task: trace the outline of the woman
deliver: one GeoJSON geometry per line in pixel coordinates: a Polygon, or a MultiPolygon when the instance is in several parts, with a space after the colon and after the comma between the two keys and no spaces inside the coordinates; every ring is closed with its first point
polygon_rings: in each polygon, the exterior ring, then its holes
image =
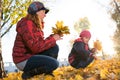
{"type": "Polygon", "coordinates": [[[52,74],[52,73],[59,65],[58,61],[57,60],[58,53],[59,49],[56,43],[56,41],[62,39],[60,35],[56,34],[52,34],[48,37],[45,40],[44,38],[43,27],[44,29],[44,24],[43,20],[46,15],[49,11],[47,8],[45,8],[44,4],[40,2],[36,1],[36,2],[31,3],[28,8],[28,12],[27,16],[23,18],[17,23],[17,27],[16,29],[17,33],[16,38],[14,44],[12,56],[13,56],[13,61],[19,70],[23,71],[22,77],[23,79],[27,79],[33,77],[35,75],[41,74],[43,73],[48,74],[52,74]]]}

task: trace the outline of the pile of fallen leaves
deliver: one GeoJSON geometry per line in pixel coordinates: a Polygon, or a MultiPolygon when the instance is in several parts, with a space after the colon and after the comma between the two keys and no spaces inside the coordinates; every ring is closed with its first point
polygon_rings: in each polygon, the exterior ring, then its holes
{"type": "MultiPolygon", "coordinates": [[[[37,75],[27,80],[120,80],[120,60],[118,60],[114,58],[115,59],[103,60],[96,60],[87,67],[84,69],[75,69],[70,66],[66,66],[60,67],[53,72],[53,73],[55,77],[49,76],[51,75],[47,75],[45,76],[44,74],[40,75],[37,75]]],[[[11,73],[9,73],[8,76],[3,79],[4,80],[22,80],[21,76],[22,72],[16,72],[18,73],[13,72],[11,73]]]]}
{"type": "Polygon", "coordinates": [[[57,26],[53,27],[52,28],[52,33],[61,35],[62,37],[63,35],[64,34],[70,34],[68,26],[64,26],[64,25],[63,21],[57,21],[55,25],[57,26]]]}

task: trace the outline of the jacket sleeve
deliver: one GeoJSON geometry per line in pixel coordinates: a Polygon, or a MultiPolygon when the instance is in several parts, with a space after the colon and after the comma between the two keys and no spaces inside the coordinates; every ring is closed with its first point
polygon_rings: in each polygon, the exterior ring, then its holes
{"type": "Polygon", "coordinates": [[[79,58],[80,55],[80,58],[84,59],[82,60],[87,60],[88,56],[89,58],[90,52],[89,50],[85,50],[85,47],[83,46],[85,46],[83,42],[75,42],[73,46],[79,58]]]}
{"type": "Polygon", "coordinates": [[[22,27],[19,33],[21,34],[23,40],[25,45],[32,53],[32,54],[36,54],[48,49],[56,45],[56,43],[55,39],[51,36],[50,36],[45,39],[44,40],[43,33],[42,31],[37,31],[36,29],[32,29],[37,27],[31,22],[33,21],[27,21],[27,23],[23,26],[22,27]]]}

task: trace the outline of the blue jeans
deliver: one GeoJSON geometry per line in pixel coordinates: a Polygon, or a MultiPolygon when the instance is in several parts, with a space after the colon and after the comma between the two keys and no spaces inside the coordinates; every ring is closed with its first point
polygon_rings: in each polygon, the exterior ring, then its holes
{"type": "Polygon", "coordinates": [[[38,54],[39,55],[35,55],[33,56],[29,59],[28,60],[25,67],[23,71],[24,71],[25,74],[27,72],[34,73],[34,75],[38,74],[47,73],[52,73],[52,71],[56,69],[59,65],[59,61],[58,63],[57,58],[59,49],[57,45],[43,52],[38,54]]]}
{"type": "Polygon", "coordinates": [[[77,69],[82,68],[84,68],[88,66],[94,59],[93,57],[88,57],[88,58],[85,62],[84,60],[74,61],[73,62],[71,65],[73,67],[77,69]]]}

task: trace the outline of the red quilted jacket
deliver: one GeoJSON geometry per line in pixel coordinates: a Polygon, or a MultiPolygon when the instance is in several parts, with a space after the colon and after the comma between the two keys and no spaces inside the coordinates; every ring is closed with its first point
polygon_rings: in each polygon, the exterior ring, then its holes
{"type": "Polygon", "coordinates": [[[48,37],[45,39],[44,40],[44,36],[43,31],[42,31],[36,27],[36,26],[32,21],[25,19],[27,18],[23,18],[18,22],[17,27],[16,29],[17,33],[13,48],[13,52],[12,54],[14,63],[18,63],[23,61],[29,58],[33,55],[35,55],[56,45],[56,41],[55,40],[52,36],[52,35],[48,37]]]}

